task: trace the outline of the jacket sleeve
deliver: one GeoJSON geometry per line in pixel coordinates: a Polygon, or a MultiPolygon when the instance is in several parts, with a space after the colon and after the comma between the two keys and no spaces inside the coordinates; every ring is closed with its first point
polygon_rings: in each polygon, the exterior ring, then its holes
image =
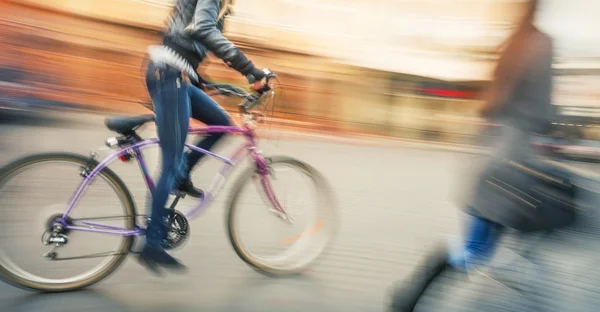
{"type": "Polygon", "coordinates": [[[210,51],[225,62],[230,67],[236,70],[242,74],[247,75],[256,70],[252,62],[246,58],[244,54],[231,42],[226,38],[222,34],[217,27],[217,19],[220,8],[220,0],[198,0],[195,11],[192,24],[186,29],[191,32],[191,37],[206,47],[210,51]]]}

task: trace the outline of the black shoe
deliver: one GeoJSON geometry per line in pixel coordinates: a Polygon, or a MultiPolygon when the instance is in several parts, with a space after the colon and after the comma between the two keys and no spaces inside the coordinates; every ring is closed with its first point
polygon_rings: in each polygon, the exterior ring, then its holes
{"type": "Polygon", "coordinates": [[[438,247],[428,254],[423,264],[412,274],[405,280],[400,283],[393,291],[390,309],[391,312],[412,312],[416,306],[420,298],[425,292],[430,284],[443,272],[452,267],[448,263],[448,253],[446,247],[438,247]]]}
{"type": "Polygon", "coordinates": [[[202,198],[204,195],[203,191],[194,187],[193,184],[190,179],[186,179],[181,181],[177,183],[176,187],[178,191],[186,194],[192,197],[197,198],[202,198]]]}
{"type": "Polygon", "coordinates": [[[160,267],[171,269],[177,271],[185,271],[186,267],[176,259],[167,253],[164,249],[157,247],[146,245],[140,253],[138,257],[139,263],[147,269],[151,273],[158,276],[161,275],[160,267]]]}

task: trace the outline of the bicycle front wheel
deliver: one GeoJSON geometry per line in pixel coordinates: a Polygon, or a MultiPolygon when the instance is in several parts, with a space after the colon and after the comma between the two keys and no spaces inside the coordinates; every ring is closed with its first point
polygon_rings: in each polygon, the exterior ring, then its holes
{"type": "MultiPolygon", "coordinates": [[[[52,231],[54,223],[66,212],[68,203],[83,180],[82,169],[96,167],[98,162],[77,154],[39,154],[17,160],[0,169],[0,277],[7,282],[21,288],[46,292],[60,292],[76,290],[92,285],[110,275],[123,261],[129,252],[133,242],[133,236],[112,235],[76,230],[60,232],[68,242],[55,249],[55,244],[45,245],[47,235],[52,231]]],[[[65,221],[71,224],[93,230],[98,228],[91,222],[100,222],[126,231],[135,229],[135,213],[132,198],[125,185],[113,171],[104,167],[83,190],[76,205],[65,221]]]]}
{"type": "Polygon", "coordinates": [[[227,218],[227,225],[230,242],[238,256],[255,270],[268,275],[287,275],[300,273],[311,267],[330,243],[337,227],[337,213],[331,188],[321,174],[310,166],[296,159],[285,157],[265,158],[270,173],[264,177],[257,173],[255,168],[251,168],[242,175],[233,187],[233,195],[228,207],[227,218]],[[277,204],[286,213],[282,215],[276,210],[277,204]]]}

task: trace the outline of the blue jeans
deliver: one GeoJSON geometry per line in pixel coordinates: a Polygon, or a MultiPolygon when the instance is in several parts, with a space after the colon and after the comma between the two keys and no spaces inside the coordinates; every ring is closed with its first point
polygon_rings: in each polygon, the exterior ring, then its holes
{"type": "MultiPolygon", "coordinates": [[[[157,247],[166,233],[166,226],[163,221],[166,211],[165,206],[177,180],[187,177],[189,170],[200,158],[200,153],[190,153],[188,158],[184,157],[184,151],[190,116],[208,124],[228,125],[229,121],[226,115],[214,101],[199,89],[187,83],[183,79],[181,71],[166,65],[157,65],[150,62],[146,75],[146,84],[153,103],[162,158],[161,171],[160,177],[152,195],[151,214],[151,219],[146,232],[146,244],[157,247]]],[[[220,135],[208,136],[197,145],[206,149],[210,149],[220,137],[220,135]]]]}
{"type": "MultiPolygon", "coordinates": [[[[207,125],[222,126],[229,126],[231,123],[228,114],[210,97],[197,87],[190,85],[188,89],[188,95],[190,99],[191,111],[191,117],[207,125]]],[[[185,163],[186,167],[182,172],[182,179],[188,179],[191,170],[201,159],[205,154],[191,150],[187,155],[185,163]]],[[[200,148],[207,150],[211,150],[214,146],[225,133],[214,133],[212,134],[208,134],[203,138],[198,141],[195,145],[200,148]]]]}
{"type": "Polygon", "coordinates": [[[460,270],[465,271],[472,265],[485,261],[490,258],[493,254],[498,241],[501,235],[503,227],[500,225],[475,216],[469,216],[470,218],[464,243],[460,245],[457,249],[451,251],[449,262],[452,266],[460,270]]]}

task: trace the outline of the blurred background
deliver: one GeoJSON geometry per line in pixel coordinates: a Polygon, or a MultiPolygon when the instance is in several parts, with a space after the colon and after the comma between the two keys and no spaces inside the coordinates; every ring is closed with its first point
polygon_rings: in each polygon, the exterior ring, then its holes
{"type": "MultiPolygon", "coordinates": [[[[8,311],[65,311],[59,302],[70,302],[71,311],[218,311],[299,311],[382,311],[387,287],[410,269],[422,255],[423,246],[440,235],[453,235],[460,229],[455,197],[462,176],[497,131],[497,126],[477,117],[475,111],[497,58],[497,48],[510,33],[523,2],[509,0],[236,0],[235,14],[226,21],[225,33],[257,66],[270,68],[279,75],[282,91],[268,125],[297,135],[278,141],[277,151],[305,160],[324,172],[335,188],[344,216],[339,240],[310,278],[297,280],[275,280],[259,277],[242,263],[228,247],[221,229],[222,210],[218,207],[193,224],[196,248],[188,246],[180,257],[197,271],[189,275],[156,282],[132,261],[114,277],[94,288],[101,292],[65,295],[59,299],[26,296],[2,284],[0,293],[8,302],[8,311]],[[196,289],[206,293],[194,297],[196,289]]],[[[148,97],[143,77],[147,46],[160,42],[160,34],[174,1],[170,0],[2,0],[0,10],[0,166],[21,155],[47,150],[87,153],[110,135],[101,122],[106,115],[147,113],[148,97]]],[[[554,104],[558,107],[551,133],[538,143],[558,157],[587,161],[568,163],[584,173],[597,174],[600,148],[600,0],[543,0],[537,25],[556,40],[554,104]]],[[[600,233],[594,226],[590,231],[549,243],[543,251],[554,267],[540,273],[557,300],[548,311],[597,311],[600,273],[594,262],[600,252],[595,246],[600,233]]],[[[523,298],[484,278],[463,287],[460,293],[439,299],[427,311],[524,311],[523,298]],[[484,300],[479,292],[488,291],[484,300]]],[[[211,56],[201,66],[202,74],[215,81],[246,85],[245,79],[211,56]]],[[[119,163],[116,169],[139,199],[146,196],[136,168],[119,163]]],[[[234,113],[235,99],[222,99],[222,105],[234,113]]],[[[155,170],[158,156],[149,156],[149,166],[155,170]]],[[[210,181],[211,176],[198,177],[199,184],[210,181]]],[[[152,128],[144,136],[154,135],[152,128]]]]}
{"type": "MultiPolygon", "coordinates": [[[[277,69],[286,90],[286,97],[278,103],[274,122],[320,131],[367,134],[432,141],[474,144],[473,135],[493,134],[493,126],[475,117],[473,109],[494,65],[497,47],[510,32],[515,12],[520,9],[521,1],[495,0],[436,0],[344,1],[238,0],[235,14],[229,18],[226,27],[226,34],[261,66],[277,69]]],[[[136,112],[141,109],[138,101],[148,101],[142,76],[144,55],[148,45],[159,42],[159,31],[164,24],[173,1],[111,0],[10,0],[2,2],[2,48],[0,81],[2,109],[90,110],[136,112]]],[[[599,95],[598,89],[600,62],[598,24],[595,13],[600,5],[595,1],[547,0],[543,1],[538,26],[553,36],[557,44],[555,105],[560,107],[555,126],[556,137],[594,141],[599,138],[595,127],[599,95]]],[[[243,82],[243,78],[212,57],[202,65],[206,75],[216,80],[243,82]]]]}

